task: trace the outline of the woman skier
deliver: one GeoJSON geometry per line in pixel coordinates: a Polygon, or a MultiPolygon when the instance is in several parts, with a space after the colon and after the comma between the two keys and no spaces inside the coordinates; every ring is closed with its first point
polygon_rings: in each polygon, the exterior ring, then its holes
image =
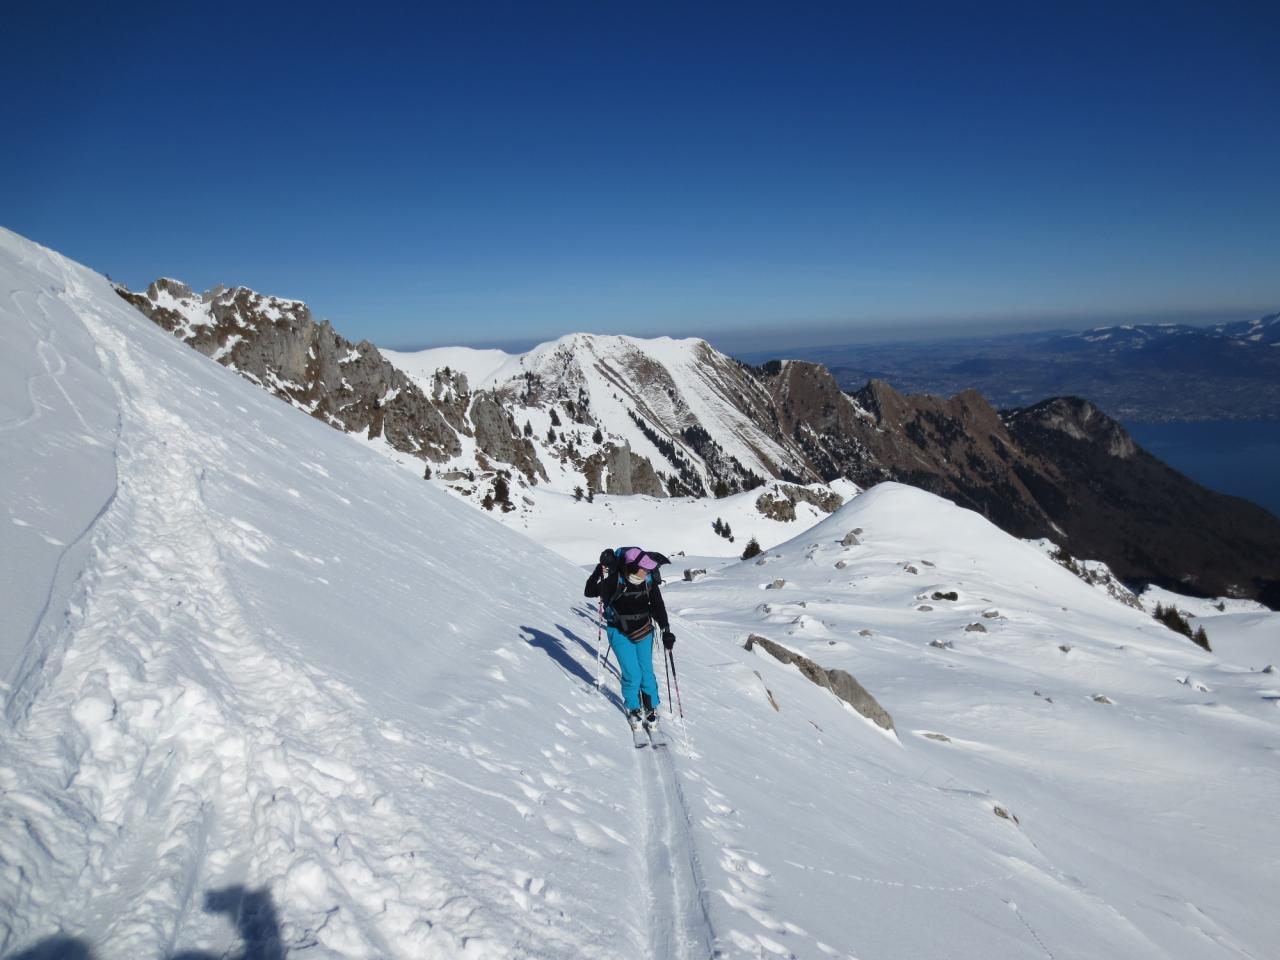
{"type": "Polygon", "coordinates": [[[656,726],[658,719],[656,709],[660,702],[652,660],[655,625],[662,630],[663,645],[669,652],[675,642],[659,587],[660,579],[656,568],[668,558],[634,547],[602,551],[598,565],[588,578],[584,591],[585,597],[599,597],[603,608],[609,641],[620,668],[622,693],[629,723],[634,731],[641,723],[650,728],[656,726]]]}

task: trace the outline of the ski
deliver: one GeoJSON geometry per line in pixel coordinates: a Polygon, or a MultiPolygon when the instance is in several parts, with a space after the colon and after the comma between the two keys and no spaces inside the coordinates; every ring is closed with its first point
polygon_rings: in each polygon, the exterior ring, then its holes
{"type": "Polygon", "coordinates": [[[668,745],[668,741],[664,732],[656,721],[652,724],[645,724],[644,729],[647,734],[649,744],[654,748],[664,747],[668,745]]]}
{"type": "Polygon", "coordinates": [[[630,729],[633,736],[633,744],[636,749],[640,749],[650,745],[651,741],[648,731],[642,726],[638,725],[630,729]]]}

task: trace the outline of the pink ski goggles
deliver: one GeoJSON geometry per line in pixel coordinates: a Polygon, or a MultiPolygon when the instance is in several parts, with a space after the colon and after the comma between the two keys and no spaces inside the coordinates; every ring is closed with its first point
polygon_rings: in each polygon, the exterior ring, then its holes
{"type": "Polygon", "coordinates": [[[631,548],[624,553],[623,557],[624,563],[628,566],[638,566],[642,569],[651,571],[657,568],[658,563],[646,554],[639,548],[631,548]]]}

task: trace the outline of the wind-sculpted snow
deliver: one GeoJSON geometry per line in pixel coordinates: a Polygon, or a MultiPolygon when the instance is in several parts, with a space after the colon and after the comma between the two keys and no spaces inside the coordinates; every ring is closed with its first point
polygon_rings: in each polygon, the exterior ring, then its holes
{"type": "MultiPolygon", "coordinates": [[[[1274,797],[1280,795],[1274,675],[1216,659],[969,512],[913,488],[882,484],[757,561],[708,563],[706,577],[667,584],[684,721],[662,706],[669,747],[633,749],[608,669],[598,691],[594,612],[581,598],[583,571],[183,346],[119,301],[104,278],[8,233],[0,233],[3,495],[5,725],[0,740],[0,955],[113,958],[311,957],[708,958],[1214,958],[1267,956],[1280,933],[1270,902],[1279,877],[1274,797]],[[898,735],[883,731],[789,666],[742,647],[751,632],[856,678],[893,715],[898,735]]],[[[601,527],[606,543],[645,541],[645,529],[601,527]]]]}

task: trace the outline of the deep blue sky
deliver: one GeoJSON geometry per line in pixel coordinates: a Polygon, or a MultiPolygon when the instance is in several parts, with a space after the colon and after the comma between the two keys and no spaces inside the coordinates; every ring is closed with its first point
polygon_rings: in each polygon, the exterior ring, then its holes
{"type": "Polygon", "coordinates": [[[217,4],[7,6],[0,77],[0,222],[132,285],[170,274],[202,289],[221,281],[306,300],[347,335],[387,345],[532,340],[576,330],[709,336],[726,345],[773,336],[848,342],[868,335],[977,332],[997,323],[1061,325],[1129,315],[1208,319],[1280,309],[1280,16],[1277,3],[1026,4],[590,4],[313,5],[290,12],[217,4]]]}

